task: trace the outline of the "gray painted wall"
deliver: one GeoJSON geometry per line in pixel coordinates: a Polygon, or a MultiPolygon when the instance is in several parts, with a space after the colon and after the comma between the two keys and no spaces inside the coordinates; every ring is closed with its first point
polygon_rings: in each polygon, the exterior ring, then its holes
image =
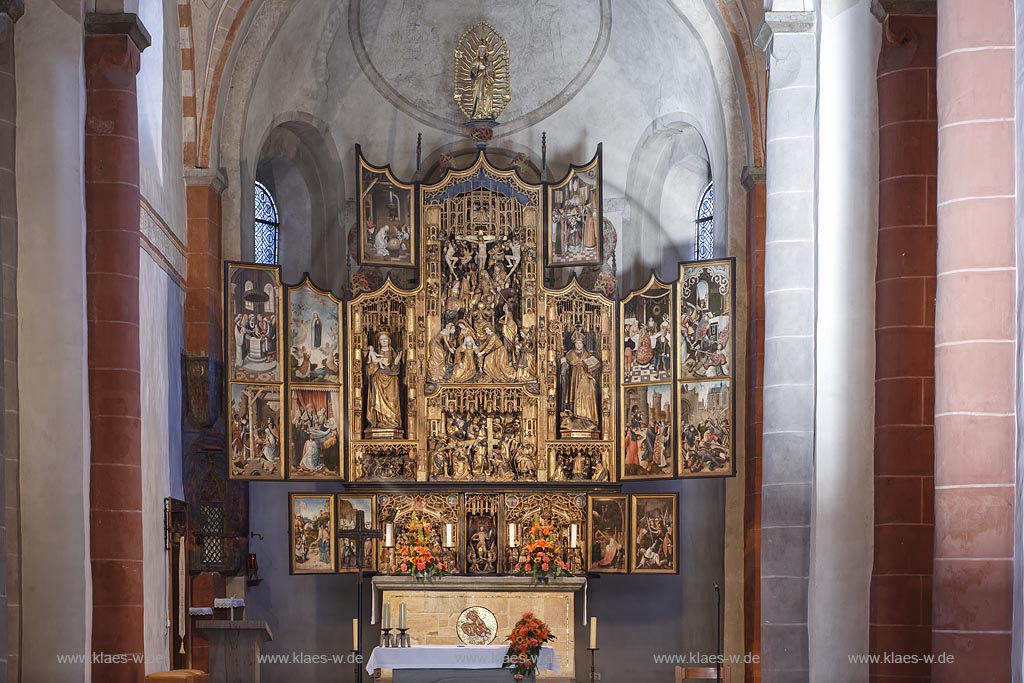
{"type": "MultiPolygon", "coordinates": [[[[724,482],[720,480],[654,482],[624,486],[623,492],[680,492],[680,524],[677,544],[680,550],[680,575],[605,575],[590,581],[588,611],[599,619],[599,648],[595,666],[602,682],[659,683],[673,679],[673,664],[655,664],[653,654],[715,654],[715,600],[713,582],[723,585],[724,529],[724,482]]],[[[247,617],[267,620],[275,639],[263,647],[263,653],[290,654],[297,651],[313,654],[347,653],[351,642],[351,621],[356,612],[354,574],[289,576],[288,492],[342,492],[341,484],[253,482],[250,486],[250,530],[264,536],[251,542],[251,551],[257,553],[263,582],[247,592],[247,617]]],[[[336,683],[353,680],[353,666],[326,664],[267,664],[260,673],[263,683],[336,683]]],[[[576,678],[585,681],[589,668],[587,629],[583,624],[582,599],[577,599],[576,678]]],[[[367,631],[364,636],[364,651],[368,653],[379,632],[367,631]]],[[[364,611],[370,613],[369,579],[364,588],[364,611]]]]}

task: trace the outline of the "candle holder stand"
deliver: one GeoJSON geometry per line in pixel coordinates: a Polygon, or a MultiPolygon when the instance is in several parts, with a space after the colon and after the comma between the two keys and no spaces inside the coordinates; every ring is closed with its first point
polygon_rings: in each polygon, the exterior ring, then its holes
{"type": "Polygon", "coordinates": [[[513,567],[518,563],[519,555],[519,548],[515,546],[509,546],[505,548],[506,570],[506,574],[513,574],[513,567]]]}
{"type": "Polygon", "coordinates": [[[380,646],[382,647],[389,648],[394,646],[394,637],[392,634],[393,629],[389,627],[390,628],[382,628],[381,633],[380,646]]]}
{"type": "Polygon", "coordinates": [[[595,647],[588,647],[590,654],[590,662],[589,683],[595,683],[596,679],[595,670],[595,655],[596,651],[600,649],[595,647]]]}
{"type": "Polygon", "coordinates": [[[353,663],[355,675],[354,680],[361,680],[361,667],[359,651],[354,649],[350,651],[350,655],[353,663]]]}
{"type": "Polygon", "coordinates": [[[408,633],[409,628],[398,628],[399,634],[397,637],[397,647],[406,648],[411,647],[411,639],[408,633]]]}

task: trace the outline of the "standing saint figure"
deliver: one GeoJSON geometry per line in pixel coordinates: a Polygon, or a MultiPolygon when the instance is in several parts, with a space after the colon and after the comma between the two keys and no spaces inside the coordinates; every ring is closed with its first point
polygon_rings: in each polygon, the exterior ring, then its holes
{"type": "Polygon", "coordinates": [[[494,67],[486,43],[480,42],[475,58],[470,69],[470,76],[472,80],[472,112],[471,119],[482,119],[491,118],[493,114],[494,67]]]}
{"type": "Polygon", "coordinates": [[[566,388],[564,398],[564,412],[569,419],[572,427],[578,429],[592,429],[597,427],[599,420],[597,397],[597,381],[594,376],[594,371],[601,366],[601,361],[585,347],[583,333],[578,330],[571,337],[573,347],[565,353],[561,359],[562,373],[566,388]]]}
{"type": "Polygon", "coordinates": [[[394,349],[391,345],[390,335],[382,331],[378,336],[378,347],[369,346],[366,362],[366,371],[368,379],[368,391],[366,407],[366,419],[372,428],[395,429],[401,427],[401,416],[399,390],[399,368],[402,352],[394,349]]]}
{"type": "Polygon", "coordinates": [[[312,331],[313,347],[317,349],[321,347],[322,343],[322,324],[317,312],[314,312],[312,317],[311,330],[312,331]]]}

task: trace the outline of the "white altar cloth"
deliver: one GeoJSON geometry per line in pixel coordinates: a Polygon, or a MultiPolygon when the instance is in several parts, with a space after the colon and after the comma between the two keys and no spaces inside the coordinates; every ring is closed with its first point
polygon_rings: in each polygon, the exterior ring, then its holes
{"type": "MultiPolygon", "coordinates": [[[[391,647],[375,647],[367,661],[366,670],[371,674],[378,669],[501,669],[509,645],[422,645],[405,648],[391,647]]],[[[547,670],[557,673],[561,673],[555,650],[548,646],[542,646],[538,660],[538,670],[547,670]]]]}

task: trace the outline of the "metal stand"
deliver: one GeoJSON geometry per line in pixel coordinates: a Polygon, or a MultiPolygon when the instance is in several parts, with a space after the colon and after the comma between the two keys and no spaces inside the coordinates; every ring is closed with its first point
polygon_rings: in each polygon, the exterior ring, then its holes
{"type": "Polygon", "coordinates": [[[391,633],[393,629],[389,627],[390,628],[382,628],[381,633],[380,646],[387,648],[394,646],[394,642],[393,637],[391,633]]]}
{"type": "Polygon", "coordinates": [[[595,652],[601,648],[592,648],[588,647],[590,654],[590,670],[589,683],[595,683],[596,679],[595,672],[595,652]]]}
{"type": "Polygon", "coordinates": [[[718,658],[716,662],[716,679],[717,683],[721,683],[722,679],[722,664],[723,660],[722,653],[722,619],[721,596],[719,585],[714,581],[714,590],[716,594],[717,608],[717,620],[716,647],[718,658]]]}
{"type": "MultiPolygon", "coordinates": [[[[366,530],[365,525],[365,519],[363,511],[356,511],[355,526],[350,530],[340,530],[336,532],[337,539],[352,539],[356,551],[355,556],[357,567],[356,598],[356,610],[359,627],[358,636],[360,650],[353,651],[357,654],[361,650],[363,634],[363,597],[365,556],[364,552],[364,540],[380,538],[383,533],[379,530],[366,530]]],[[[355,667],[355,683],[362,683],[362,667],[356,662],[355,667]]]]}
{"type": "Polygon", "coordinates": [[[408,628],[398,628],[399,634],[397,638],[397,647],[404,648],[411,647],[411,640],[408,634],[408,628]]]}
{"type": "Polygon", "coordinates": [[[355,670],[355,677],[356,679],[360,678],[361,674],[361,664],[359,660],[360,659],[358,650],[350,650],[352,660],[354,664],[355,670]]]}

